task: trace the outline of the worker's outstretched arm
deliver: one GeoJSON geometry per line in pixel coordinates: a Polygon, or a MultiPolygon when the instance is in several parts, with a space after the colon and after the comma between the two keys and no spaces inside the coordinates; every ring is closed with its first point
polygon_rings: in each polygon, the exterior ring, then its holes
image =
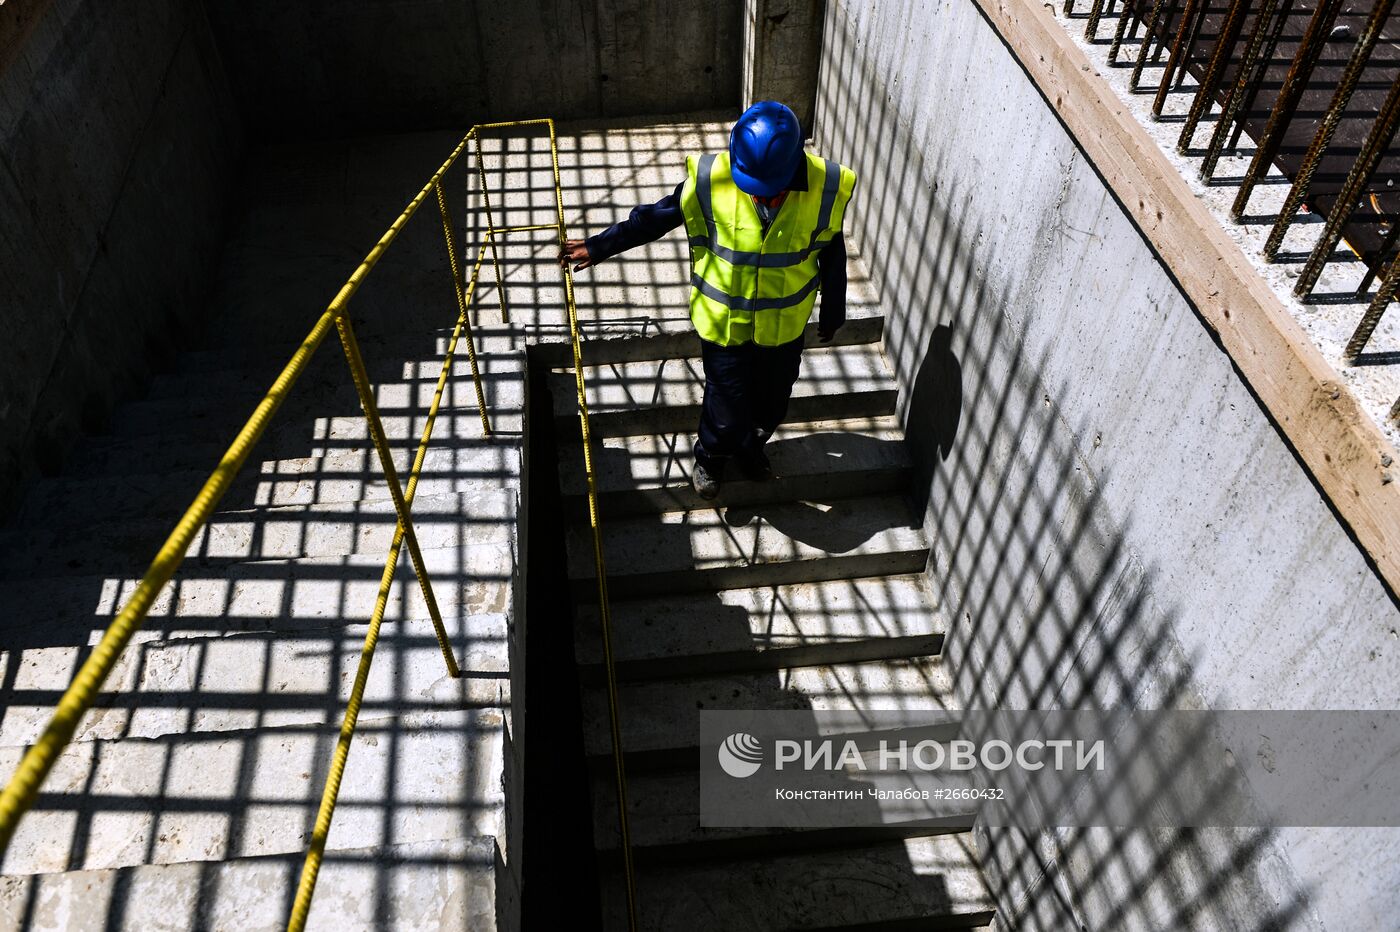
{"type": "Polygon", "coordinates": [[[560,254],[560,266],[573,264],[575,273],[632,248],[655,240],[682,225],[685,220],[679,203],[683,181],[673,192],[654,204],[641,205],[633,209],[628,218],[585,240],[567,240],[560,254]]]}

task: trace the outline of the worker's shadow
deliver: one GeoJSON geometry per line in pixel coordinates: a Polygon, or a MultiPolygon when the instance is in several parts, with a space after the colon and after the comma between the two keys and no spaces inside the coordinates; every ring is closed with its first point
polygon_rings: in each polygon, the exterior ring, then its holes
{"type": "Polygon", "coordinates": [[[914,466],[913,501],[916,515],[922,517],[926,510],[936,467],[950,455],[960,425],[962,400],[962,367],[952,348],[952,327],[939,324],[931,333],[911,390],[905,414],[905,440],[914,466]]]}
{"type": "MultiPolygon", "coordinates": [[[[892,451],[899,443],[855,432],[833,431],[771,441],[766,448],[777,481],[798,474],[814,474],[811,488],[816,491],[800,500],[766,504],[746,504],[743,500],[756,484],[740,479],[726,483],[725,490],[739,500],[725,508],[725,521],[732,527],[743,527],[758,519],[792,540],[829,553],[848,553],[884,531],[911,523],[907,509],[889,500],[890,508],[873,507],[861,471],[828,471],[849,462],[876,464],[892,462],[892,451]]],[[[720,506],[727,496],[722,492],[720,506]]]]}

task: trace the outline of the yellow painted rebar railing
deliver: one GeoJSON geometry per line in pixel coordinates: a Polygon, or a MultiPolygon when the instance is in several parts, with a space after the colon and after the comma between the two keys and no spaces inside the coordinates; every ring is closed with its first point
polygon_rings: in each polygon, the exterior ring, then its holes
{"type": "MultiPolygon", "coordinates": [[[[337,332],[396,513],[396,525],[325,786],[288,925],[295,932],[305,926],[399,556],[406,545],[450,677],[460,676],[415,534],[410,510],[459,342],[464,334],[484,437],[491,433],[469,314],[486,248],[491,250],[503,323],[509,320],[496,238],[509,233],[555,228],[561,249],[566,238],[556,133],[552,119],[481,124],[472,128],[379,240],[322,313],[248,419],[60,699],[45,730],[27,752],[0,796],[0,857],[5,853],[21,819],[37,799],[41,786],[133,636],[140,629],[161,590],[173,578],[195,536],[205,526],[272,419],[333,326],[337,332]],[[400,485],[368,373],[346,308],[354,294],[431,192],[437,197],[458,313],[405,489],[400,485]],[[556,224],[496,227],[491,212],[480,140],[481,131],[541,125],[548,126],[556,201],[556,224]],[[442,180],[469,143],[474,143],[487,227],[484,244],[477,247],[470,278],[466,280],[442,180]]],[[[571,272],[566,265],[563,272],[581,426],[602,627],[629,928],[636,930],[636,892],[628,821],[609,608],[582,362],[581,342],[571,272]]]]}

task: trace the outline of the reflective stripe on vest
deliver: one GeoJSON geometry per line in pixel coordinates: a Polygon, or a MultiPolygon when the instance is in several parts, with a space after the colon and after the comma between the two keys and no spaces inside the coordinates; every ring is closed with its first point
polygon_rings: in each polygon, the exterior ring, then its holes
{"type": "Polygon", "coordinates": [[[845,207],[855,186],[854,172],[832,161],[806,154],[809,191],[789,191],[765,235],[752,198],[738,189],[730,178],[728,153],[689,157],[687,181],[683,187],[681,202],[691,249],[692,266],[690,316],[701,337],[724,346],[752,341],[764,345],[778,345],[799,338],[813,307],[818,286],[817,254],[841,231],[845,207]]]}

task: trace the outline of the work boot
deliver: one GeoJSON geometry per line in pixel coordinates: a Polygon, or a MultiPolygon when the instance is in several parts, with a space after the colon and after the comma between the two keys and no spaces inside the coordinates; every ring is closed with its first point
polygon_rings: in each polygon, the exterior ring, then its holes
{"type": "Polygon", "coordinates": [[[761,482],[771,479],[773,475],[771,464],[765,453],[760,449],[737,457],[740,470],[744,477],[752,481],[761,482]]]}
{"type": "Polygon", "coordinates": [[[695,491],[700,497],[706,500],[713,500],[718,494],[720,486],[720,478],[708,470],[697,460],[693,465],[692,476],[692,484],[695,491]]]}

